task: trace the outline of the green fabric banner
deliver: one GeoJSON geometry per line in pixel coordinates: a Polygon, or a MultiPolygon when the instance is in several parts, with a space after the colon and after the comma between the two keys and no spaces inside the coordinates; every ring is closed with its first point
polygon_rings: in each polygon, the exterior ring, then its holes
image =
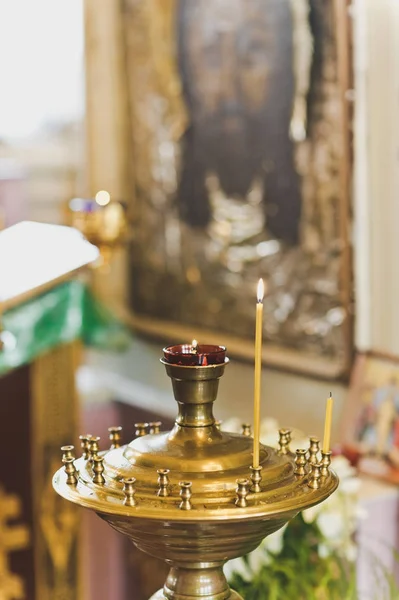
{"type": "Polygon", "coordinates": [[[128,346],[131,340],[131,334],[123,324],[101,303],[94,296],[83,282],[76,280],[72,280],[64,283],[37,297],[23,304],[5,312],[3,316],[3,328],[5,332],[6,347],[0,352],[0,375],[10,370],[32,361],[39,355],[60,344],[70,342],[76,339],[81,339],[85,345],[105,349],[123,350],[128,346]],[[7,343],[7,338],[15,343],[7,343]]]}

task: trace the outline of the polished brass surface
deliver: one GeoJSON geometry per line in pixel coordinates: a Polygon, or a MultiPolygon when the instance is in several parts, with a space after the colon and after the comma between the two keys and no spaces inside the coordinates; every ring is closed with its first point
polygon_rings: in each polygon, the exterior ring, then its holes
{"type": "MultiPolygon", "coordinates": [[[[225,364],[192,367],[168,364],[162,361],[171,380],[179,411],[172,431],[154,434],[140,435],[127,445],[98,454],[103,460],[105,485],[93,482],[94,464],[83,457],[75,461],[78,472],[78,486],[67,485],[66,474],[60,469],[54,476],[53,485],[58,493],[71,501],[95,511],[115,529],[125,534],[141,550],[168,562],[171,570],[164,589],[153,596],[153,600],[231,600],[240,598],[228,587],[222,568],[226,561],[248,553],[255,549],[265,537],[280,528],[300,511],[324,500],[337,488],[338,479],[331,469],[326,477],[321,479],[307,469],[303,477],[295,476],[295,456],[288,451],[281,453],[262,444],[260,448],[260,465],[263,477],[259,480],[260,470],[252,473],[261,491],[254,492],[250,489],[253,442],[252,437],[219,431],[213,415],[213,403],[216,398],[219,381],[228,362],[227,358],[225,364]]],[[[287,449],[289,438],[285,429],[282,447],[287,449]]],[[[148,429],[148,424],[135,424],[141,434],[141,425],[148,429]]]]}
{"type": "Polygon", "coordinates": [[[318,438],[313,436],[314,437],[310,437],[309,458],[309,463],[313,465],[318,463],[319,459],[320,443],[318,438]]]}

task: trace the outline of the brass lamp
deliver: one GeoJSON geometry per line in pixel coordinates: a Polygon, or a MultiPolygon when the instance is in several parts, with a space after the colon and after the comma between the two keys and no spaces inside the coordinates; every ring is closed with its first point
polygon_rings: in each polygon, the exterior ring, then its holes
{"type": "Polygon", "coordinates": [[[216,399],[219,381],[229,361],[227,357],[222,364],[189,365],[173,364],[162,358],[167,374],[171,379],[178,410],[174,427],[170,432],[150,433],[140,430],[134,440],[123,446],[113,443],[110,450],[99,451],[97,437],[81,436],[83,457],[76,459],[70,447],[63,447],[63,467],[54,475],[53,484],[56,491],[66,499],[94,511],[115,529],[124,534],[140,549],[167,562],[171,568],[163,589],[154,594],[150,600],[242,600],[238,594],[230,589],[223,572],[225,562],[253,551],[265,537],[279,529],[300,511],[323,501],[337,488],[338,478],[330,468],[329,454],[321,456],[313,443],[311,463],[309,453],[298,450],[294,455],[289,448],[290,430],[281,430],[279,451],[261,444],[259,469],[252,469],[253,441],[248,432],[248,425],[243,435],[222,432],[213,416],[213,404],[216,399]]]}
{"type": "Polygon", "coordinates": [[[98,247],[102,258],[103,264],[108,265],[115,249],[126,244],[129,238],[129,230],[126,209],[122,202],[113,199],[107,191],[101,190],[96,194],[95,198],[83,199],[85,198],[73,198],[67,205],[67,223],[81,232],[88,241],[98,247]]]}

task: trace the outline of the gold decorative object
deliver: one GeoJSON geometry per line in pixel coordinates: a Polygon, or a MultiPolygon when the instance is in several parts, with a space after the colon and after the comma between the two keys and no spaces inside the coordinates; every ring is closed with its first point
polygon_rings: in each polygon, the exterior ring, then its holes
{"type": "Polygon", "coordinates": [[[322,458],[321,465],[322,465],[321,470],[321,476],[323,477],[327,477],[329,473],[329,470],[331,462],[331,451],[325,452],[323,450],[322,454],[322,458]]]}
{"type": "Polygon", "coordinates": [[[260,470],[252,470],[252,482],[250,477],[253,455],[253,440],[247,436],[220,431],[215,424],[212,405],[216,399],[219,381],[228,363],[191,366],[170,363],[162,359],[173,386],[174,395],[178,405],[178,415],[173,429],[169,432],[141,434],[127,445],[98,453],[103,460],[105,483],[97,484],[93,481],[94,467],[91,461],[83,457],[75,461],[78,481],[76,486],[68,485],[66,473],[61,469],[54,475],[53,486],[60,495],[72,502],[95,511],[114,528],[125,535],[141,550],[168,562],[170,569],[164,588],[153,595],[151,600],[242,600],[239,595],[230,589],[223,573],[223,566],[226,561],[249,553],[259,545],[262,539],[280,528],[302,510],[321,502],[334,492],[338,484],[337,476],[330,468],[326,477],[321,477],[321,465],[317,465],[310,471],[307,463],[305,475],[298,477],[295,473],[298,468],[295,456],[289,452],[282,454],[260,443],[259,455],[263,478],[259,480],[260,470]],[[255,493],[250,489],[255,480],[261,489],[255,493]]]}
{"type": "Polygon", "coordinates": [[[250,466],[251,472],[251,478],[252,484],[251,491],[255,493],[257,493],[261,492],[261,488],[260,485],[262,478],[261,472],[263,467],[261,466],[256,467],[250,466]]]}
{"type": "Polygon", "coordinates": [[[89,441],[89,452],[90,456],[89,459],[92,463],[96,457],[98,456],[99,448],[98,442],[100,441],[100,437],[96,436],[91,436],[90,440],[89,441]]]}
{"type": "Polygon", "coordinates": [[[244,423],[242,426],[242,435],[249,437],[252,435],[251,430],[251,425],[247,423],[244,423]]]}
{"type": "Polygon", "coordinates": [[[237,479],[237,487],[236,491],[237,497],[235,503],[236,506],[240,508],[247,508],[247,500],[246,500],[249,490],[250,483],[248,479],[237,479]]]}
{"type": "Polygon", "coordinates": [[[318,457],[320,448],[320,443],[318,438],[313,436],[311,437],[310,437],[309,458],[309,463],[313,465],[318,463],[319,461],[318,457]]]}
{"type": "Polygon", "coordinates": [[[149,433],[151,434],[155,434],[160,433],[160,428],[162,424],[162,422],[161,421],[158,421],[154,422],[149,422],[149,433]]]}
{"type": "Polygon", "coordinates": [[[111,442],[111,446],[110,449],[115,449],[120,447],[121,437],[122,427],[120,426],[115,426],[113,427],[109,427],[108,430],[109,434],[109,438],[111,442]]]}
{"type": "Polygon", "coordinates": [[[75,446],[71,445],[61,446],[61,450],[63,453],[62,460],[71,459],[72,457],[73,461],[75,458],[74,453],[73,455],[74,447],[75,446]]]}
{"type": "Polygon", "coordinates": [[[310,480],[308,485],[313,489],[319,489],[321,484],[320,480],[321,478],[321,471],[322,465],[319,463],[317,463],[312,465],[310,480]]]}
{"type": "Polygon", "coordinates": [[[126,244],[129,238],[129,227],[125,208],[122,203],[112,198],[108,192],[102,190],[97,193],[95,198],[75,198],[70,201],[67,206],[67,223],[81,232],[88,241],[97,246],[100,251],[103,263],[108,264],[114,250],[126,244]]]}
{"type": "Polygon", "coordinates": [[[158,479],[159,489],[157,494],[158,496],[165,497],[169,495],[168,487],[169,485],[169,469],[158,469],[157,471],[158,475],[158,479]]]}
{"type": "Polygon", "coordinates": [[[289,445],[291,440],[291,430],[287,429],[280,429],[279,432],[279,453],[283,455],[288,454],[290,451],[289,445]]]}
{"type": "Polygon", "coordinates": [[[135,435],[136,437],[140,437],[144,436],[148,433],[149,425],[150,427],[149,423],[141,422],[143,423],[136,423],[134,424],[135,428],[135,435]]]}
{"type": "Polygon", "coordinates": [[[69,485],[76,485],[78,480],[77,477],[77,472],[74,463],[74,458],[64,458],[62,462],[63,462],[65,466],[64,469],[67,476],[66,483],[69,485]]]}
{"type": "Polygon", "coordinates": [[[11,495],[6,494],[0,486],[0,596],[2,600],[12,600],[25,597],[24,583],[22,578],[12,572],[9,558],[12,552],[28,548],[30,536],[28,528],[24,525],[15,523],[16,519],[21,516],[21,503],[19,497],[13,494],[11,495]]]}
{"type": "Polygon", "coordinates": [[[101,485],[105,484],[105,479],[103,475],[104,469],[103,460],[105,459],[101,456],[95,456],[93,459],[93,470],[94,474],[93,478],[93,482],[97,484],[101,485]]]}
{"type": "Polygon", "coordinates": [[[182,500],[181,501],[179,508],[182,510],[191,510],[192,508],[191,500],[192,494],[191,487],[192,489],[192,482],[181,482],[179,483],[180,489],[180,496],[182,500]]]}
{"type": "Polygon", "coordinates": [[[81,446],[83,454],[83,458],[87,461],[90,457],[90,439],[91,441],[92,436],[91,434],[87,434],[85,435],[80,435],[79,438],[81,442],[81,446]]]}
{"type": "Polygon", "coordinates": [[[134,485],[136,481],[137,480],[133,477],[131,478],[127,478],[123,479],[124,486],[123,489],[125,495],[124,504],[124,505],[132,507],[136,505],[136,502],[134,498],[135,493],[136,493],[134,485]]]}
{"type": "Polygon", "coordinates": [[[302,477],[306,475],[306,468],[307,464],[306,453],[307,453],[306,449],[297,449],[296,451],[295,466],[296,464],[295,471],[295,475],[302,477]]]}

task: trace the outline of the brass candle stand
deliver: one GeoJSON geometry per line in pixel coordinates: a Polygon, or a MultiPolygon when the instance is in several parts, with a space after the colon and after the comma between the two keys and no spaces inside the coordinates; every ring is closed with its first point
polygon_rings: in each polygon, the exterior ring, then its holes
{"type": "Polygon", "coordinates": [[[88,241],[99,248],[102,260],[102,265],[107,267],[109,264],[115,251],[127,245],[130,238],[129,224],[127,216],[127,211],[124,205],[120,202],[111,198],[108,192],[102,191],[97,194],[96,199],[90,199],[74,198],[67,204],[66,211],[66,220],[67,224],[79,230],[88,241]]]}
{"type": "Polygon", "coordinates": [[[265,537],[279,529],[299,512],[323,501],[337,488],[338,479],[329,466],[329,455],[319,462],[310,463],[308,453],[299,452],[295,455],[289,449],[289,430],[280,430],[280,451],[260,445],[260,469],[251,469],[253,454],[253,441],[246,431],[244,435],[222,432],[216,424],[213,414],[213,403],[216,398],[219,381],[227,363],[223,364],[204,366],[179,366],[162,361],[172,382],[178,413],[174,427],[170,432],[141,434],[128,444],[120,447],[111,437],[112,450],[98,451],[98,438],[81,436],[83,456],[74,460],[70,447],[63,448],[63,467],[54,475],[53,484],[56,491],[66,499],[94,511],[114,528],[127,536],[139,549],[168,563],[170,571],[163,589],[154,594],[150,600],[242,600],[238,594],[230,589],[223,572],[223,563],[253,551],[265,537]]]}

